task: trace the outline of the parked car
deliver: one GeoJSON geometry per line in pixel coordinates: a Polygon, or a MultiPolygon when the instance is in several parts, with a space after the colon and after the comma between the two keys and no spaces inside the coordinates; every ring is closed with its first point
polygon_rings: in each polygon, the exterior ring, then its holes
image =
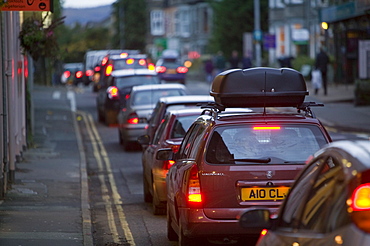
{"type": "Polygon", "coordinates": [[[120,54],[109,54],[102,58],[100,65],[95,68],[96,79],[94,82],[93,90],[96,92],[106,84],[107,80],[113,71],[117,70],[128,69],[144,69],[155,70],[153,69],[149,69],[149,62],[146,54],[132,54],[125,52],[120,54]]]}
{"type": "Polygon", "coordinates": [[[158,160],[174,160],[175,162],[168,172],[166,180],[167,190],[167,237],[171,240],[179,240],[179,245],[191,245],[196,241],[206,240],[217,243],[227,242],[232,243],[240,241],[248,237],[255,237],[260,233],[255,230],[246,230],[240,227],[238,217],[242,212],[259,207],[268,208],[271,213],[275,214],[299,172],[305,165],[306,158],[332,140],[321,122],[313,116],[310,107],[318,104],[304,102],[304,97],[308,94],[303,76],[293,69],[254,68],[243,70],[239,69],[225,71],[216,77],[212,85],[211,94],[215,99],[216,104],[209,108],[209,115],[203,113],[191,126],[184,137],[178,152],[174,154],[172,149],[159,149],[156,156],[158,160]],[[244,107],[251,106],[253,112],[243,113],[227,113],[224,108],[244,107]],[[286,112],[275,112],[274,106],[281,108],[288,107],[286,112]],[[292,112],[289,107],[297,107],[300,111],[292,112]]]}
{"type": "Polygon", "coordinates": [[[156,64],[156,70],[160,79],[161,80],[167,82],[176,82],[176,81],[182,84],[185,84],[187,72],[188,72],[188,68],[182,64],[178,58],[176,57],[163,57],[159,59],[158,60],[156,64]]]}
{"type": "Polygon", "coordinates": [[[112,72],[111,76],[107,80],[107,82],[101,90],[99,91],[96,99],[97,105],[98,120],[104,122],[108,125],[117,124],[117,117],[118,113],[123,106],[132,87],[138,85],[159,84],[160,82],[155,71],[150,70],[146,69],[132,69],[128,70],[119,70],[112,72]]]}
{"type": "Polygon", "coordinates": [[[71,85],[79,85],[77,84],[84,82],[82,81],[83,75],[83,63],[67,63],[63,65],[63,72],[61,78],[61,82],[62,84],[71,85]]]}
{"type": "MultiPolygon", "coordinates": [[[[154,109],[148,122],[148,126],[147,133],[150,141],[154,138],[154,134],[164,117],[168,110],[178,109],[193,108],[199,108],[203,105],[210,103],[214,103],[213,97],[205,95],[188,95],[184,96],[164,97],[159,99],[154,109]]],[[[145,144],[141,145],[145,148],[146,146],[145,144]]]]}
{"type": "Polygon", "coordinates": [[[158,84],[156,85],[134,86],[131,91],[118,115],[118,126],[119,140],[125,150],[134,149],[138,144],[137,140],[139,136],[146,134],[146,129],[148,125],[148,120],[159,98],[169,96],[179,96],[188,94],[186,87],[184,85],[176,84],[158,84]]]}
{"type": "Polygon", "coordinates": [[[264,245],[268,246],[281,245],[348,245],[355,246],[370,245],[370,141],[364,140],[351,141],[347,140],[341,140],[329,144],[314,154],[295,182],[280,210],[278,217],[272,218],[269,210],[262,208],[255,210],[251,210],[242,215],[240,221],[242,226],[248,229],[263,230],[257,244],[259,246],[264,245]]]}
{"type": "Polygon", "coordinates": [[[172,160],[160,161],[156,159],[157,150],[163,148],[171,148],[175,153],[178,149],[185,134],[189,127],[204,110],[200,108],[194,108],[190,109],[170,110],[165,116],[154,136],[154,138],[151,142],[148,135],[140,136],[138,140],[140,144],[148,146],[143,153],[142,157],[143,175],[144,198],[145,202],[152,202],[153,206],[153,213],[156,215],[165,214],[166,210],[167,193],[165,180],[167,173],[173,162],[172,160]]]}

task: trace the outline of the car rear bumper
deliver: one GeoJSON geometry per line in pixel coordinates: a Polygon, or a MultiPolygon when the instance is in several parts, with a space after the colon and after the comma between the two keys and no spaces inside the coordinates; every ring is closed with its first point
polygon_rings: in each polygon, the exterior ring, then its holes
{"type": "Polygon", "coordinates": [[[147,128],[147,124],[134,124],[128,125],[130,124],[126,124],[122,126],[119,127],[121,128],[120,130],[123,136],[126,141],[133,142],[137,141],[138,137],[146,134],[147,128]]]}
{"type": "MultiPolygon", "coordinates": [[[[181,224],[183,231],[184,235],[188,237],[201,237],[205,238],[224,237],[240,237],[257,236],[260,234],[260,230],[248,230],[241,227],[237,218],[233,219],[211,219],[207,217],[204,213],[202,209],[194,209],[182,208],[184,209],[179,209],[180,213],[180,221],[185,222],[181,224]]],[[[240,209],[240,215],[248,210],[248,208],[240,209]]],[[[275,208],[274,211],[279,208],[275,208]]]]}

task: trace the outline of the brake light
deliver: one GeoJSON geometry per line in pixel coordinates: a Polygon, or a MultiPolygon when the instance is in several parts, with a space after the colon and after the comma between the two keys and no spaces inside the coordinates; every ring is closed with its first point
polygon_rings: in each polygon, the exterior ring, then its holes
{"type": "Polygon", "coordinates": [[[156,72],[159,73],[164,73],[166,71],[166,67],[162,66],[157,66],[156,68],[156,72]]]}
{"type": "Polygon", "coordinates": [[[139,65],[144,66],[146,65],[146,63],[145,59],[140,59],[139,61],[139,65]]]}
{"type": "Polygon", "coordinates": [[[349,210],[353,223],[360,229],[367,233],[370,233],[370,180],[369,171],[366,171],[361,174],[361,178],[362,184],[357,187],[353,192],[351,198],[346,202],[350,206],[349,210]]]}
{"type": "Polygon", "coordinates": [[[75,75],[77,79],[78,77],[78,79],[81,78],[82,78],[83,74],[83,72],[81,71],[77,71],[75,75]]]}
{"type": "Polygon", "coordinates": [[[69,78],[71,74],[70,71],[65,71],[63,74],[65,78],[69,78]]]}
{"type": "Polygon", "coordinates": [[[100,72],[101,68],[100,66],[96,66],[94,69],[95,72],[100,72]]]}
{"type": "Polygon", "coordinates": [[[86,76],[92,76],[94,74],[93,70],[90,69],[86,71],[86,76]]]}
{"type": "Polygon", "coordinates": [[[134,63],[134,59],[130,58],[131,59],[127,59],[126,62],[127,65],[130,65],[134,63]]]}
{"type": "Polygon", "coordinates": [[[139,119],[137,114],[135,112],[133,113],[132,113],[128,116],[127,123],[130,124],[137,124],[139,123],[139,119]]]}
{"type": "Polygon", "coordinates": [[[279,126],[257,126],[253,127],[253,130],[279,130],[282,128],[279,126]]]}
{"type": "Polygon", "coordinates": [[[128,57],[128,53],[124,52],[125,53],[121,53],[120,56],[121,58],[125,58],[128,57]]]}
{"type": "Polygon", "coordinates": [[[148,69],[154,71],[155,69],[155,68],[154,64],[150,63],[148,65],[148,69]]]}
{"type": "Polygon", "coordinates": [[[102,63],[102,66],[106,65],[108,61],[108,57],[104,57],[102,60],[101,65],[102,63]]]}
{"type": "Polygon", "coordinates": [[[166,160],[165,162],[164,160],[163,166],[163,170],[169,170],[170,168],[171,167],[172,167],[175,162],[174,160],[166,160]]]}
{"type": "Polygon", "coordinates": [[[267,229],[263,229],[260,234],[260,236],[265,236],[267,234],[268,230],[267,229]]]}
{"type": "Polygon", "coordinates": [[[107,75],[105,76],[110,76],[113,70],[113,66],[114,65],[110,64],[108,65],[107,65],[105,74],[107,75]]]}
{"type": "Polygon", "coordinates": [[[108,97],[111,99],[118,99],[119,97],[119,91],[117,87],[115,86],[111,86],[107,89],[108,95],[108,97]]]}
{"type": "Polygon", "coordinates": [[[179,67],[175,70],[179,73],[187,73],[188,72],[188,68],[186,67],[179,67]]]}
{"type": "Polygon", "coordinates": [[[198,167],[194,164],[191,168],[189,173],[189,177],[187,195],[187,199],[189,207],[198,207],[202,205],[202,197],[201,193],[199,176],[198,171],[198,167]]]}
{"type": "Polygon", "coordinates": [[[173,153],[177,153],[179,151],[180,145],[174,145],[170,148],[172,148],[173,153]]]}

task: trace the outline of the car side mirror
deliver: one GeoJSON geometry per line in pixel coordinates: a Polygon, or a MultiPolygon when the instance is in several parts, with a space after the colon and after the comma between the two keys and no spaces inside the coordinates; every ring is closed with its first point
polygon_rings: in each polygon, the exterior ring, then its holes
{"type": "Polygon", "coordinates": [[[149,145],[150,141],[150,136],[148,135],[143,135],[138,137],[138,142],[142,145],[147,146],[145,145],[149,145]]]}
{"type": "Polygon", "coordinates": [[[271,215],[269,210],[265,209],[257,209],[253,210],[250,210],[242,214],[239,219],[239,224],[240,222],[241,227],[251,230],[255,229],[260,231],[263,229],[270,229],[272,226],[272,220],[270,217],[271,215]]]}
{"type": "Polygon", "coordinates": [[[159,149],[156,154],[156,159],[159,160],[165,161],[166,160],[173,160],[174,156],[174,154],[171,148],[162,148],[164,149],[159,149]]]}

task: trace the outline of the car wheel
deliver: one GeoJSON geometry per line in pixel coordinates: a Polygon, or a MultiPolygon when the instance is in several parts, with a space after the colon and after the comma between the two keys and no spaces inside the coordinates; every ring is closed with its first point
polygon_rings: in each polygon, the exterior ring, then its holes
{"type": "Polygon", "coordinates": [[[150,192],[149,191],[149,186],[147,181],[145,177],[145,174],[143,174],[143,184],[144,200],[146,202],[152,202],[153,200],[153,198],[150,192]]]}
{"type": "Polygon", "coordinates": [[[159,201],[155,186],[154,182],[153,185],[153,202],[152,200],[153,214],[156,215],[162,215],[166,214],[166,208],[165,203],[162,203],[159,201]]]}
{"type": "Polygon", "coordinates": [[[181,246],[194,246],[199,244],[196,244],[196,240],[194,239],[192,239],[184,235],[183,232],[182,226],[180,224],[179,232],[180,230],[179,236],[179,240],[178,245],[181,246]]]}
{"type": "Polygon", "coordinates": [[[113,110],[106,110],[105,115],[105,124],[109,126],[109,125],[114,124],[118,123],[117,122],[117,118],[116,120],[117,117],[116,112],[113,110]]]}
{"type": "Polygon", "coordinates": [[[122,145],[123,145],[123,138],[120,130],[118,128],[118,130],[119,144],[122,145]]]}
{"type": "Polygon", "coordinates": [[[168,240],[173,241],[177,241],[179,239],[177,234],[174,229],[173,230],[171,223],[172,225],[172,222],[169,211],[168,204],[167,205],[167,236],[168,240]]]}

